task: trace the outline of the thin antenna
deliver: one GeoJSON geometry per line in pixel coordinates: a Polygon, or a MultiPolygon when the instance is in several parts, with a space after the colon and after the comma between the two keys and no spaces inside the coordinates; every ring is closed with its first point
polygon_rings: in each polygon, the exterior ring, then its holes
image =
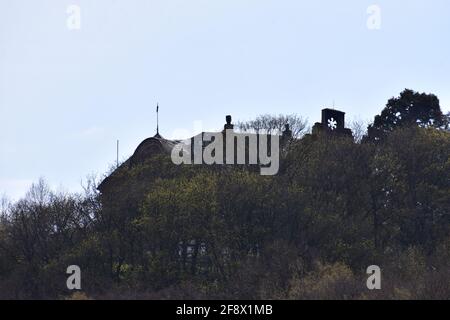
{"type": "Polygon", "coordinates": [[[116,151],[116,166],[119,167],[119,140],[117,140],[116,151]]]}
{"type": "Polygon", "coordinates": [[[157,102],[157,107],[156,111],[157,115],[157,135],[159,135],[159,105],[157,102]]]}

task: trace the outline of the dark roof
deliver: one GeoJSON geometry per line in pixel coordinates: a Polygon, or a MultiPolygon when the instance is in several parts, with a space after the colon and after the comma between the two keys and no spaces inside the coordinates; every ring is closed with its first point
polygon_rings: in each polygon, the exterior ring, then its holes
{"type": "Polygon", "coordinates": [[[141,142],[135,150],[132,156],[120,165],[107,177],[98,185],[98,190],[102,191],[112,178],[120,171],[131,168],[135,165],[143,162],[147,159],[155,155],[160,154],[170,154],[175,145],[179,143],[179,140],[170,140],[163,138],[161,135],[157,134],[154,136],[146,139],[141,142]]]}

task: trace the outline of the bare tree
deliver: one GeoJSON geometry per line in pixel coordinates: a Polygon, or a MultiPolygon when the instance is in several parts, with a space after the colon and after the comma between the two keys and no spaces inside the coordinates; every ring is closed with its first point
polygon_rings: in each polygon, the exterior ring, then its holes
{"type": "Polygon", "coordinates": [[[3,195],[0,200],[0,218],[3,217],[7,216],[9,208],[11,204],[9,199],[8,199],[6,195],[3,195]]]}
{"type": "Polygon", "coordinates": [[[238,129],[244,132],[252,132],[264,134],[281,134],[285,129],[287,124],[292,132],[293,138],[300,138],[306,133],[307,129],[307,120],[306,120],[299,116],[294,114],[288,115],[274,115],[266,114],[264,115],[259,115],[256,119],[248,121],[240,121],[236,124],[238,129]]]}
{"type": "Polygon", "coordinates": [[[46,181],[42,178],[40,178],[37,183],[33,183],[27,193],[25,198],[29,201],[30,201],[41,206],[48,204],[52,196],[52,193],[49,186],[46,181]]]}
{"type": "Polygon", "coordinates": [[[359,118],[354,118],[350,123],[350,128],[352,131],[355,142],[360,143],[365,135],[367,134],[367,129],[369,122],[370,121],[366,121],[359,118]]]}

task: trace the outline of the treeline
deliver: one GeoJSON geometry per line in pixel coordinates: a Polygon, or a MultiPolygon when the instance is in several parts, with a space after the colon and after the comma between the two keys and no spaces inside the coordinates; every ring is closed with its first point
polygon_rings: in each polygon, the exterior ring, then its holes
{"type": "MultiPolygon", "coordinates": [[[[308,135],[292,141],[282,160],[278,176],[262,176],[251,166],[174,166],[169,157],[160,155],[121,173],[121,182],[106,194],[99,195],[92,181],[83,195],[55,194],[41,181],[34,185],[26,197],[16,203],[3,205],[0,227],[0,298],[189,299],[400,299],[450,298],[450,132],[444,128],[446,123],[409,121],[389,128],[383,121],[373,124],[363,142],[357,143],[350,138],[325,135],[308,135]],[[74,294],[66,288],[66,267],[77,264],[82,270],[82,293],[74,294]],[[366,286],[366,267],[378,264],[382,273],[382,290],[369,291],[366,286]]],[[[392,109],[395,115],[406,118],[405,112],[392,109]]],[[[406,103],[411,111],[415,95],[406,103]]],[[[391,101],[397,106],[403,95],[391,101]]]]}

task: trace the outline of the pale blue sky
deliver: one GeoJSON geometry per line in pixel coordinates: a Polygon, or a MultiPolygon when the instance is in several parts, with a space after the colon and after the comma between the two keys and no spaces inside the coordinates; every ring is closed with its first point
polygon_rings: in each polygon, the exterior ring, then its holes
{"type": "Polygon", "coordinates": [[[170,138],[177,129],[193,130],[195,121],[202,121],[205,129],[222,128],[225,114],[232,114],[235,121],[249,119],[263,113],[297,113],[308,118],[311,123],[320,120],[320,110],[336,101],[336,107],[347,112],[347,119],[360,118],[369,120],[382,109],[388,99],[406,88],[438,94],[444,110],[450,110],[450,2],[446,0],[326,0],[303,1],[297,0],[71,0],[0,0],[0,193],[16,199],[24,194],[31,182],[44,176],[54,188],[61,186],[70,191],[80,190],[80,180],[90,173],[103,174],[115,160],[115,139],[121,139],[121,159],[129,156],[141,141],[155,133],[155,104],[160,103],[160,132],[170,138]],[[70,31],[67,27],[67,7],[73,3],[81,7],[81,31],[70,31]],[[381,7],[381,30],[368,30],[366,23],[368,16],[366,10],[372,3],[381,7]]]}

